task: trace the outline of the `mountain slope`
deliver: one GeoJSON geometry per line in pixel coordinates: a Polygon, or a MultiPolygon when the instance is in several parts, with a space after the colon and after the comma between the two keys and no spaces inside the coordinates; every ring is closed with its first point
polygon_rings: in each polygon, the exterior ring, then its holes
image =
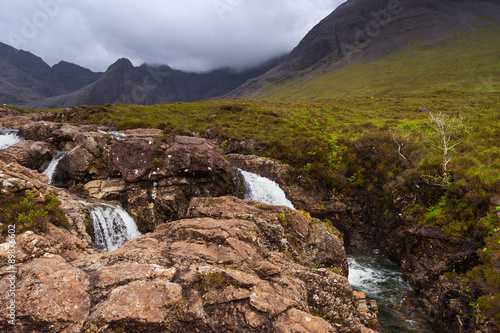
{"type": "Polygon", "coordinates": [[[397,91],[420,92],[442,88],[460,90],[500,90],[494,83],[500,72],[498,63],[500,32],[500,5],[497,1],[403,0],[349,0],[311,30],[282,63],[267,73],[246,83],[227,96],[233,98],[278,99],[319,98],[365,95],[397,91]]]}

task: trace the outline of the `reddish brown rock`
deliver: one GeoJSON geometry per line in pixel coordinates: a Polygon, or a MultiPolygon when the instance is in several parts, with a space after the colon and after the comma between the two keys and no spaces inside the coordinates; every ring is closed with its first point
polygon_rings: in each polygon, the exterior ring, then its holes
{"type": "Polygon", "coordinates": [[[52,155],[49,144],[44,142],[34,141],[28,140],[30,141],[22,141],[15,144],[6,149],[4,153],[11,156],[21,165],[27,167],[31,169],[40,170],[46,163],[52,159],[52,155]]]}
{"type": "Polygon", "coordinates": [[[19,135],[27,140],[42,141],[49,139],[54,137],[54,132],[60,128],[63,124],[53,122],[45,121],[38,122],[31,122],[25,125],[20,128],[19,135]]]}
{"type": "MultiPolygon", "coordinates": [[[[88,293],[89,281],[85,273],[79,269],[71,266],[61,256],[47,255],[42,258],[35,259],[26,264],[20,266],[15,278],[16,284],[16,324],[13,331],[18,332],[47,332],[51,331],[80,332],[84,322],[88,317],[91,306],[88,293]]],[[[12,329],[5,315],[5,304],[11,301],[4,292],[0,296],[2,304],[0,319],[0,327],[12,329]]],[[[3,290],[7,290],[11,275],[6,269],[0,269],[0,286],[3,290]]]]}

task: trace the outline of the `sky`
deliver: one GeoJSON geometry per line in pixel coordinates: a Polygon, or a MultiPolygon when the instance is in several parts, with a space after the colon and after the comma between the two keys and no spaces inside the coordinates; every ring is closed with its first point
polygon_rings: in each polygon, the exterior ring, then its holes
{"type": "Polygon", "coordinates": [[[241,69],[257,65],[276,56],[289,53],[312,28],[346,0],[126,0],[3,0],[0,15],[0,41],[13,47],[27,51],[39,56],[51,66],[62,60],[74,63],[95,71],[104,71],[119,58],[128,58],[136,66],[143,64],[166,64],[176,69],[199,72],[224,67],[241,69]]]}

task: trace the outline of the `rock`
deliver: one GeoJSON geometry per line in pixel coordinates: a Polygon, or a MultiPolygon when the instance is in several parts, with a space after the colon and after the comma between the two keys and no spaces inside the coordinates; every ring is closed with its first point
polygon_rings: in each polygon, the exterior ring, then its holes
{"type": "Polygon", "coordinates": [[[156,279],[151,281],[145,280],[134,281],[125,285],[113,289],[105,300],[92,309],[92,313],[87,320],[86,328],[101,327],[107,325],[113,327],[125,327],[127,332],[151,332],[164,331],[170,328],[164,324],[168,320],[176,320],[176,310],[182,303],[183,298],[181,286],[162,279],[156,279]]]}
{"type": "Polygon", "coordinates": [[[298,260],[305,259],[319,267],[335,267],[341,275],[348,276],[347,260],[345,254],[342,240],[335,234],[330,233],[324,224],[317,220],[307,217],[292,209],[282,206],[273,206],[254,201],[247,201],[231,197],[220,197],[216,198],[193,198],[190,207],[185,217],[196,218],[206,217],[215,218],[238,219],[250,221],[260,226],[260,231],[269,239],[268,244],[272,249],[286,253],[298,260]],[[273,223],[260,223],[272,221],[273,223]]]}
{"type": "Polygon", "coordinates": [[[152,137],[136,137],[134,136],[118,142],[113,145],[111,152],[111,169],[114,174],[120,174],[127,182],[132,183],[141,180],[157,181],[166,177],[182,175],[193,175],[193,176],[218,174],[229,171],[229,164],[223,157],[217,147],[204,139],[188,137],[175,137],[174,141],[171,145],[163,144],[156,138],[152,137]]]}
{"type": "Polygon", "coordinates": [[[124,192],[126,185],[125,181],[121,179],[111,179],[109,180],[100,180],[92,181],[84,185],[83,189],[92,197],[99,200],[109,200],[107,201],[119,200],[120,196],[124,192]]]}
{"type": "Polygon", "coordinates": [[[58,130],[63,124],[46,121],[41,121],[39,122],[31,122],[25,125],[20,128],[19,135],[27,140],[42,141],[46,140],[54,136],[54,131],[58,130]]]}
{"type": "Polygon", "coordinates": [[[0,128],[5,128],[18,130],[22,128],[25,125],[31,122],[31,118],[30,117],[21,115],[17,116],[12,116],[8,115],[1,118],[0,119],[0,128]]]}
{"type": "Polygon", "coordinates": [[[17,110],[13,110],[8,108],[2,107],[0,107],[0,118],[2,118],[8,116],[20,116],[21,114],[21,112],[17,110]]]}
{"type": "MultiPolygon", "coordinates": [[[[111,252],[62,257],[53,254],[20,262],[17,275],[19,307],[18,325],[20,332],[41,331],[49,327],[59,331],[76,332],[111,332],[115,331],[136,332],[234,332],[244,330],[254,332],[371,332],[363,323],[367,323],[366,314],[359,312],[359,303],[346,278],[333,272],[334,266],[316,269],[309,258],[319,250],[307,243],[308,235],[316,228],[307,218],[285,207],[275,207],[228,197],[212,199],[192,199],[188,218],[161,225],[152,233],[144,235],[111,252]],[[278,214],[290,214],[289,222],[279,221],[278,214]]],[[[4,267],[0,272],[2,287],[8,284],[4,267]]],[[[6,318],[0,313],[0,329],[6,328],[6,318]]],[[[28,244],[36,234],[31,234],[19,243],[28,244]]]]}
{"type": "MultiPolygon", "coordinates": [[[[89,286],[89,281],[83,271],[70,265],[61,257],[48,254],[42,258],[38,258],[20,266],[15,276],[16,286],[16,332],[53,331],[80,332],[91,308],[90,299],[88,294],[89,286]]],[[[4,290],[8,290],[8,285],[12,276],[4,267],[0,272],[0,287],[4,290]]],[[[4,329],[11,326],[7,321],[5,309],[0,316],[0,327],[4,329]]],[[[7,304],[10,300],[5,293],[1,293],[2,304],[7,304]]]]}
{"type": "MultiPolygon", "coordinates": [[[[159,133],[145,131],[127,131],[129,137],[113,144],[111,148],[111,176],[116,177],[121,176],[125,184],[125,190],[120,199],[122,203],[136,219],[140,232],[154,231],[154,227],[171,220],[182,218],[187,210],[192,197],[201,197],[231,195],[240,195],[241,191],[240,180],[232,171],[229,164],[223,157],[219,148],[205,139],[186,137],[175,137],[172,143],[161,142],[157,136],[146,136],[159,133]]],[[[93,197],[102,196],[96,192],[93,197]]]]}
{"type": "Polygon", "coordinates": [[[29,140],[30,141],[22,141],[15,144],[9,147],[4,153],[11,156],[21,165],[27,167],[31,169],[40,170],[48,162],[52,159],[52,154],[50,150],[50,144],[43,142],[37,142],[29,140]]]}
{"type": "Polygon", "coordinates": [[[87,208],[79,201],[80,199],[73,196],[67,190],[54,187],[49,185],[47,176],[12,162],[6,163],[0,153],[0,194],[7,196],[24,196],[26,190],[31,190],[35,191],[34,196],[42,200],[45,194],[53,193],[61,203],[61,208],[65,213],[72,228],[63,235],[49,228],[50,231],[46,234],[40,234],[48,239],[49,244],[66,244],[63,248],[48,250],[48,252],[58,254],[63,254],[65,250],[85,251],[91,242],[91,237],[87,234],[85,224],[89,216],[87,208]],[[56,241],[51,234],[58,235],[60,240],[56,241]],[[74,249],[73,245],[78,247],[74,249]],[[66,241],[69,236],[70,238],[66,241]]]}
{"type": "MultiPolygon", "coordinates": [[[[68,186],[71,183],[82,184],[92,180],[107,178],[109,175],[109,153],[110,149],[107,140],[106,135],[100,133],[92,132],[81,133],[69,131],[66,135],[72,138],[72,142],[76,144],[60,161],[58,167],[57,181],[68,186]]],[[[61,140],[61,135],[57,140],[61,140]]]]}

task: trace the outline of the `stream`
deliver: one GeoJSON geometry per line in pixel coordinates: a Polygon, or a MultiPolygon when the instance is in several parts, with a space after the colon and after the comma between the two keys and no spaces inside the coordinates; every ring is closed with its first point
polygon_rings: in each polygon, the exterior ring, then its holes
{"type": "MultiPolygon", "coordinates": [[[[415,333],[432,332],[430,325],[430,318],[419,309],[415,293],[409,284],[403,280],[401,268],[387,259],[375,255],[371,256],[348,256],[349,276],[349,281],[354,290],[365,293],[367,300],[373,299],[377,301],[379,309],[379,319],[383,324],[380,332],[399,333],[415,333]]],[[[285,194],[278,184],[268,179],[252,173],[240,170],[243,176],[246,187],[245,199],[254,200],[273,205],[282,205],[294,208],[291,202],[287,199],[285,194]]]]}
{"type": "Polygon", "coordinates": [[[374,255],[352,256],[348,256],[349,276],[349,282],[354,290],[365,293],[367,299],[372,299],[376,300],[379,308],[379,319],[383,324],[381,332],[399,333],[406,332],[418,333],[423,332],[432,332],[430,318],[417,306],[417,299],[414,291],[411,287],[402,277],[401,268],[384,257],[374,255]]]}

